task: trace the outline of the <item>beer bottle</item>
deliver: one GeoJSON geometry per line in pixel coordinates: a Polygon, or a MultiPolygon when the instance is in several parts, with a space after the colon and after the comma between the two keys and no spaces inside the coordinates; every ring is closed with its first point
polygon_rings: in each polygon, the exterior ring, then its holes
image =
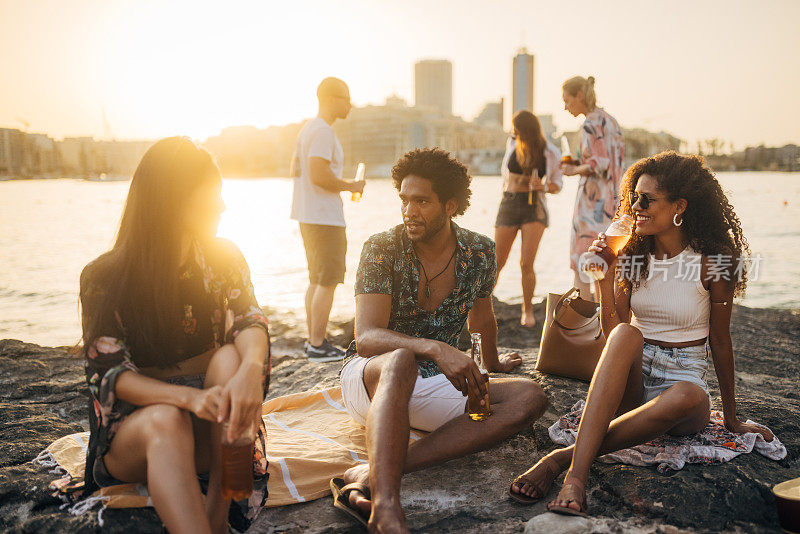
{"type": "Polygon", "coordinates": [[[483,399],[472,394],[470,390],[468,394],[468,412],[469,416],[472,420],[479,421],[486,419],[491,415],[489,396],[489,389],[488,372],[485,365],[483,357],[481,335],[480,333],[471,333],[471,355],[479,369],[484,380],[484,385],[486,393],[483,399]]]}

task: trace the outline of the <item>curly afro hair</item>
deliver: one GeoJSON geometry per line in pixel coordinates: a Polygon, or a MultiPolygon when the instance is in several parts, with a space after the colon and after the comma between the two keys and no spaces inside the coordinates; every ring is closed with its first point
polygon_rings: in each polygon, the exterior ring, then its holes
{"type": "Polygon", "coordinates": [[[462,215],[469,208],[471,195],[470,184],[472,179],[466,167],[446,151],[438,148],[426,148],[411,150],[402,156],[392,169],[392,176],[394,187],[399,191],[404,178],[410,175],[414,175],[430,180],[434,191],[442,204],[452,198],[456,199],[458,206],[454,216],[462,215]]]}
{"type": "MultiPolygon", "coordinates": [[[[620,200],[617,215],[630,214],[635,217],[629,199],[629,193],[634,190],[642,174],[652,176],[657,182],[658,188],[672,202],[682,198],[688,202],[682,217],[682,229],[693,249],[705,256],[716,255],[730,255],[735,267],[740,258],[746,262],[750,254],[750,248],[743,234],[740,221],[715,176],[700,156],[679,154],[673,151],[668,151],[637,161],[628,169],[620,193],[620,200]]],[[[642,273],[648,273],[648,254],[654,253],[654,237],[633,234],[621,253],[631,256],[645,257],[642,273]]],[[[735,281],[734,294],[738,296],[743,295],[747,285],[747,268],[738,273],[735,281]]],[[[633,280],[634,286],[638,285],[638,280],[633,280]]]]}

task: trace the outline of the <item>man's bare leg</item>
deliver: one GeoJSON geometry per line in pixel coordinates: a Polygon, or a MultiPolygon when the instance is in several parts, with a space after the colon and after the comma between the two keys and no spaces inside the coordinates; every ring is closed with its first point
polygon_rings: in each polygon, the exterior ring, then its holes
{"type": "Polygon", "coordinates": [[[318,286],[310,283],[305,294],[305,308],[308,337],[310,341],[312,329],[312,304],[314,295],[318,286]]]}
{"type": "Polygon", "coordinates": [[[309,343],[314,346],[318,346],[322,344],[326,336],[328,323],[333,301],[336,285],[328,286],[314,285],[315,290],[311,298],[310,307],[309,343]]]}
{"type": "Polygon", "coordinates": [[[366,437],[368,457],[374,460],[368,465],[362,465],[347,471],[344,476],[345,483],[360,482],[370,487],[373,501],[367,500],[362,493],[350,493],[350,504],[365,516],[369,516],[369,530],[375,532],[408,532],[400,503],[400,483],[407,452],[410,429],[408,407],[417,377],[417,364],[413,353],[402,348],[392,352],[378,356],[369,361],[364,372],[364,382],[373,386],[367,388],[372,401],[366,420],[366,437]]]}
{"type": "MultiPolygon", "coordinates": [[[[390,383],[397,380],[394,371],[391,376],[385,372],[397,351],[372,358],[365,368],[364,381],[368,392],[373,400],[367,420],[367,440],[370,465],[361,465],[349,469],[344,476],[346,483],[359,482],[370,485],[373,494],[374,504],[357,492],[350,493],[350,504],[366,514],[374,510],[372,517],[384,515],[376,509],[383,484],[391,484],[390,495],[397,500],[397,506],[402,517],[399,501],[400,478],[402,474],[418,470],[489,447],[518,431],[541,415],[547,406],[546,396],[535,382],[525,379],[492,379],[490,393],[492,417],[480,422],[472,421],[465,412],[409,446],[408,441],[408,404],[417,376],[416,360],[405,372],[402,391],[393,388],[390,383]],[[385,429],[374,433],[381,441],[371,441],[373,421],[381,421],[385,429]],[[385,403],[402,415],[396,418],[383,411],[385,403]],[[389,454],[383,451],[390,446],[395,447],[389,454]],[[393,465],[385,466],[390,455],[393,465]],[[390,444],[385,442],[390,434],[393,440],[390,444]],[[378,473],[392,475],[380,479],[378,473]],[[402,449],[402,455],[392,455],[402,449]],[[403,457],[405,463],[398,462],[403,457]]],[[[409,353],[400,358],[411,360],[409,353]]],[[[394,362],[393,369],[401,366],[394,362]]]]}

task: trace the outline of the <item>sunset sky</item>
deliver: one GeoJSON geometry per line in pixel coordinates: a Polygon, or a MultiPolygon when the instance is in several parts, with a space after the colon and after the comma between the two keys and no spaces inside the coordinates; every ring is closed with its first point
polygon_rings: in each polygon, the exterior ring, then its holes
{"type": "Polygon", "coordinates": [[[382,103],[393,92],[413,103],[413,63],[422,58],[447,58],[454,64],[454,112],[470,120],[487,102],[505,96],[509,117],[512,57],[523,44],[536,56],[535,113],[553,113],[558,127],[574,130],[580,122],[563,111],[560,84],[571,75],[595,75],[599,103],[625,126],[665,130],[690,141],[714,137],[733,142],[738,150],[746,145],[800,143],[800,0],[728,1],[550,1],[312,0],[243,2],[70,0],[0,0],[0,126],[48,133],[56,137],[87,135],[105,138],[104,109],[111,137],[124,139],[186,134],[202,139],[232,125],[250,124],[261,127],[298,121],[316,114],[315,88],[320,79],[333,74],[349,82],[354,104],[382,103]]]}

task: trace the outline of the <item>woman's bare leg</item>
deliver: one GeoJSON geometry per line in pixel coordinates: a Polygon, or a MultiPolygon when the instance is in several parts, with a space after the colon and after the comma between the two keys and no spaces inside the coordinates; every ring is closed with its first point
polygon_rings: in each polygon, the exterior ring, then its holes
{"type": "Polygon", "coordinates": [[[499,275],[506,263],[517,234],[519,230],[519,227],[513,226],[495,226],[495,245],[497,264],[497,277],[499,280],[499,275]]]}
{"type": "MultiPolygon", "coordinates": [[[[687,435],[699,432],[709,423],[710,407],[707,394],[695,384],[687,382],[678,382],[660,395],[641,406],[618,417],[610,424],[607,432],[596,454],[598,456],[638,445],[665,434],[678,435],[687,435]]],[[[554,452],[554,458],[564,469],[576,457],[579,444],[577,439],[576,444],[554,452]]],[[[551,504],[559,506],[570,506],[577,509],[578,505],[559,494],[551,504]]],[[[575,477],[585,485],[588,477],[588,473],[582,477],[578,477],[571,466],[568,476],[575,477]]]]}
{"type": "Polygon", "coordinates": [[[546,226],[540,222],[533,222],[522,225],[521,230],[521,246],[520,263],[523,299],[522,304],[521,325],[529,327],[533,327],[535,323],[533,311],[533,299],[536,282],[536,278],[534,268],[535,259],[542,236],[546,226]]]}
{"type": "MultiPolygon", "coordinates": [[[[681,435],[695,433],[703,429],[709,420],[709,404],[707,394],[696,385],[686,382],[679,382],[651,401],[639,406],[643,391],[641,376],[641,335],[634,327],[624,324],[614,330],[607,343],[592,382],[575,445],[551,452],[548,456],[558,464],[562,471],[569,467],[571,476],[575,477],[585,485],[588,475],[588,467],[596,456],[637,445],[666,433],[681,435]],[[638,348],[638,357],[632,350],[619,352],[618,348],[632,345],[638,348]],[[609,423],[604,417],[611,417],[615,411],[622,414],[609,423]],[[622,382],[626,362],[630,362],[626,380],[622,382]],[[593,449],[589,448],[595,444],[599,444],[593,449]]],[[[529,496],[535,496],[536,489],[527,483],[512,488],[529,496]]],[[[553,503],[562,506],[569,506],[566,500],[557,498],[553,503]]]]}
{"type": "Polygon", "coordinates": [[[641,363],[643,347],[643,338],[640,331],[627,323],[622,323],[612,330],[607,341],[591,382],[582,419],[579,428],[569,473],[585,483],[591,465],[609,428],[609,423],[622,404],[623,398],[627,396],[629,403],[635,397],[641,400],[643,393],[643,386],[641,378],[641,363]],[[628,380],[635,371],[639,379],[632,382],[628,380]]]}
{"type": "Polygon", "coordinates": [[[191,418],[189,413],[172,405],[158,404],[140,408],[126,418],[118,430],[104,459],[106,467],[111,475],[124,482],[147,482],[149,493],[156,511],[168,530],[173,534],[188,533],[212,533],[204,510],[200,486],[195,472],[194,438],[191,418]]]}
{"type": "MultiPolygon", "coordinates": [[[[639,407],[643,395],[642,368],[641,364],[643,339],[638,329],[625,323],[617,326],[609,336],[591,382],[584,412],[578,432],[579,439],[584,428],[588,428],[587,433],[591,438],[599,436],[598,442],[604,438],[613,414],[620,413],[639,407]],[[594,403],[601,403],[602,413],[593,414],[594,403]],[[606,418],[603,422],[604,412],[609,412],[606,418]]],[[[562,472],[573,460],[573,448],[552,451],[548,456],[557,462],[562,472]]],[[[531,497],[538,497],[534,486],[521,481],[512,486],[512,491],[517,491],[531,497]]],[[[529,475],[534,469],[535,465],[525,473],[529,475]]]]}

